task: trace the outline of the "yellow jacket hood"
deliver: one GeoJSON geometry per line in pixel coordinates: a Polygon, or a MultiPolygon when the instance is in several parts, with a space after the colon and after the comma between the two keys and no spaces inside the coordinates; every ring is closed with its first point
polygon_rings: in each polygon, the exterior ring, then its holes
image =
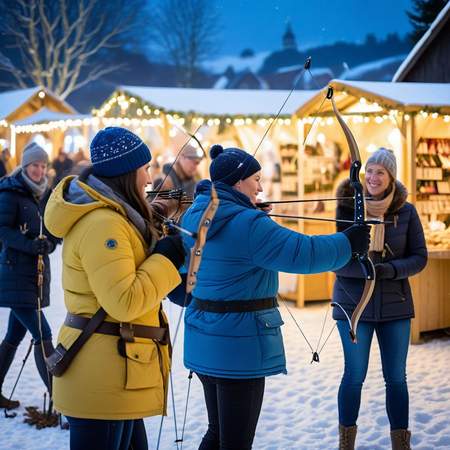
{"type": "Polygon", "coordinates": [[[63,179],[56,187],[50,197],[45,210],[44,221],[47,228],[53,235],[60,238],[64,238],[76,223],[87,214],[95,209],[104,208],[110,208],[126,216],[126,212],[121,205],[105,195],[101,194],[98,190],[81,181],[76,176],[70,176],[63,179]]]}

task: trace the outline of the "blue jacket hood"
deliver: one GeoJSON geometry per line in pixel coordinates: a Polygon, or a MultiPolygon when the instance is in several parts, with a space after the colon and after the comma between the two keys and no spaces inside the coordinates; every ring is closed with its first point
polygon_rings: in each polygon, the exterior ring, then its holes
{"type": "MultiPolygon", "coordinates": [[[[255,210],[255,216],[260,215],[266,215],[261,211],[257,211],[255,207],[245,195],[226,184],[221,182],[213,183],[219,199],[219,207],[208,231],[208,237],[212,237],[219,233],[224,226],[238,214],[251,209],[255,210]]],[[[212,182],[209,180],[203,180],[197,184],[196,191],[194,195],[195,199],[190,211],[189,218],[183,221],[183,226],[190,231],[196,232],[201,217],[207,206],[211,200],[211,192],[212,182]]]]}

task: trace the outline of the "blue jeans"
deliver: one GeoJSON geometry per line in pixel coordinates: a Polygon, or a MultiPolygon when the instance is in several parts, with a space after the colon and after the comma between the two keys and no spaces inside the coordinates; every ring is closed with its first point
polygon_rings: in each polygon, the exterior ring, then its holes
{"type": "Polygon", "coordinates": [[[67,417],[69,423],[70,437],[70,450],[147,450],[148,448],[144,424],[142,419],[132,420],[109,420],[87,419],[67,417]]]}
{"type": "Polygon", "coordinates": [[[359,322],[357,332],[357,344],[353,344],[350,339],[348,322],[343,320],[337,320],[337,326],[340,334],[343,347],[345,362],[344,374],[341,381],[338,396],[339,424],[349,427],[356,424],[359,412],[362,386],[367,373],[371,344],[374,330],[376,333],[380,349],[382,368],[386,389],[386,407],[391,429],[408,429],[409,399],[406,378],[406,364],[410,335],[410,319],[392,321],[376,323],[368,322],[359,322]]]}
{"type": "MultiPolygon", "coordinates": [[[[38,311],[32,308],[12,308],[9,317],[7,331],[4,340],[10,344],[16,347],[20,344],[26,334],[27,330],[31,332],[32,337],[36,344],[41,342],[41,338],[39,328],[38,311]]],[[[50,327],[43,313],[41,313],[42,337],[44,341],[53,339],[50,327]]]]}

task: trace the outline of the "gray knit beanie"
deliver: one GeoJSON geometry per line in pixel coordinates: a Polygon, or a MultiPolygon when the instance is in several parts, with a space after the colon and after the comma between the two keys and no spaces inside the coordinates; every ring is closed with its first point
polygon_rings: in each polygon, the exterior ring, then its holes
{"type": "Polygon", "coordinates": [[[48,163],[48,154],[44,149],[34,142],[31,142],[25,147],[22,155],[22,159],[21,164],[23,168],[30,164],[37,162],[43,162],[48,163]]]}
{"type": "Polygon", "coordinates": [[[393,179],[396,179],[397,167],[396,158],[392,150],[381,147],[378,149],[367,159],[365,167],[366,169],[371,164],[378,164],[383,166],[389,173],[393,179]]]}

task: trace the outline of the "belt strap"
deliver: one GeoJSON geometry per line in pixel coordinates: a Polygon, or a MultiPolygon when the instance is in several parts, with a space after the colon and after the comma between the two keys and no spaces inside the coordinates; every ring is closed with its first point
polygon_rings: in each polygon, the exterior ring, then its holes
{"type": "MultiPolygon", "coordinates": [[[[133,337],[144,338],[155,340],[163,344],[167,343],[168,333],[168,328],[162,327],[156,327],[123,323],[119,323],[107,322],[105,321],[96,328],[95,333],[116,336],[126,336],[126,340],[132,340],[133,337]]],[[[84,330],[90,319],[82,316],[70,313],[67,313],[64,324],[69,327],[84,330]]]]}
{"type": "Polygon", "coordinates": [[[195,309],[209,312],[220,313],[250,312],[251,312],[278,307],[278,303],[276,297],[271,297],[269,298],[247,300],[206,300],[193,298],[191,303],[195,309]]]}

